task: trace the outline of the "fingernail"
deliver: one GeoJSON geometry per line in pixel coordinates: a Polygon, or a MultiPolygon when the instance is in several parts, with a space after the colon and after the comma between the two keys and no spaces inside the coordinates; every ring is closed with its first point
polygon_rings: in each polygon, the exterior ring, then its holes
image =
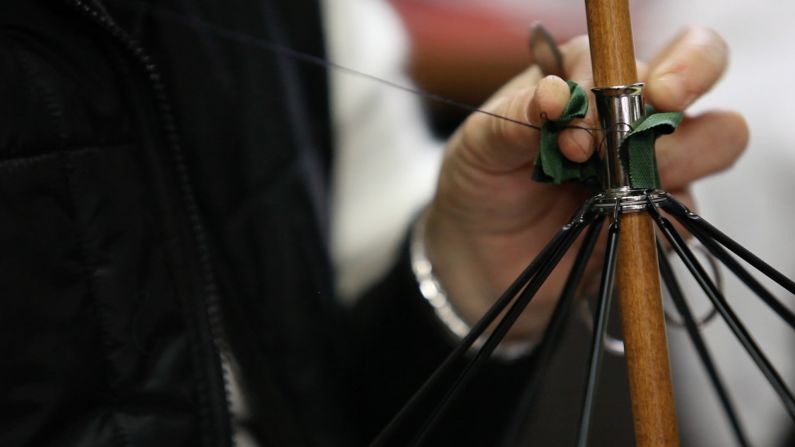
{"type": "Polygon", "coordinates": [[[560,77],[553,75],[548,75],[540,81],[536,90],[536,95],[538,95],[538,103],[542,111],[547,115],[548,119],[558,119],[563,111],[570,95],[568,85],[560,77]]]}

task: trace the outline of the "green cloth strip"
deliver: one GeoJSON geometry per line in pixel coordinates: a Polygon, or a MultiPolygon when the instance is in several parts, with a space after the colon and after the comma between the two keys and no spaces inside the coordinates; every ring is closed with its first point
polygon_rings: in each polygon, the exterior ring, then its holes
{"type": "Polygon", "coordinates": [[[631,188],[643,189],[660,188],[660,182],[654,148],[656,140],[659,136],[672,133],[682,121],[682,114],[677,112],[654,113],[652,108],[647,108],[647,117],[640,120],[632,125],[633,129],[621,143],[620,154],[624,169],[628,172],[631,188]]]}
{"type": "Polygon", "coordinates": [[[559,133],[566,128],[573,119],[585,117],[588,109],[588,95],[579,85],[572,81],[567,81],[571,95],[570,99],[559,118],[555,120],[546,120],[541,128],[540,135],[540,145],[533,174],[533,179],[540,182],[559,184],[565,182],[574,180],[585,181],[592,179],[598,179],[600,166],[600,161],[595,154],[587,161],[583,163],[573,162],[561,154],[558,144],[559,133]]]}
{"type": "MultiPolygon", "coordinates": [[[[582,163],[573,162],[561,154],[558,144],[559,133],[568,126],[573,119],[585,117],[588,109],[588,98],[586,92],[573,81],[567,81],[571,93],[571,97],[559,119],[546,121],[541,128],[540,144],[532,179],[541,182],[558,184],[569,181],[576,181],[591,183],[598,181],[602,164],[596,153],[588,160],[582,163]]],[[[627,134],[620,147],[620,156],[625,170],[629,173],[630,187],[641,189],[658,188],[660,184],[654,152],[654,143],[659,136],[672,133],[682,120],[682,114],[673,112],[655,113],[649,108],[647,117],[632,124],[632,131],[627,134]]]]}

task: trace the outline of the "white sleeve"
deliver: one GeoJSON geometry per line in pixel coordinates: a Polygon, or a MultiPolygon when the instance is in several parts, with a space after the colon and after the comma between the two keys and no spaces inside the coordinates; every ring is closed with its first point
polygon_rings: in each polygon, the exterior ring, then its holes
{"type": "MultiPolygon", "coordinates": [[[[348,303],[384,274],[393,261],[411,218],[432,196],[441,157],[441,143],[432,137],[425,122],[419,99],[411,94],[346,72],[329,69],[335,147],[332,186],[331,255],[335,269],[339,295],[348,303]]],[[[379,0],[328,0],[323,3],[329,59],[335,63],[403,85],[411,85],[403,69],[409,45],[398,17],[387,2],[379,0]]]]}

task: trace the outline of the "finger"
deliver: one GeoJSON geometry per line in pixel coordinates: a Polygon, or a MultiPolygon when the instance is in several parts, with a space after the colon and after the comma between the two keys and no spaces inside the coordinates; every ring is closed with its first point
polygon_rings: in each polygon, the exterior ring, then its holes
{"type": "Polygon", "coordinates": [[[489,156],[483,146],[491,143],[491,133],[505,133],[507,129],[511,130],[512,135],[510,139],[520,141],[529,141],[536,138],[537,131],[528,127],[506,121],[488,114],[499,115],[522,122],[529,122],[526,105],[531,100],[534,89],[530,86],[537,84],[542,77],[540,69],[535,66],[531,66],[504,85],[483,104],[482,109],[489,114],[474,113],[470,115],[464,123],[451,138],[449,146],[455,151],[460,152],[462,160],[477,168],[485,167],[497,171],[505,171],[505,165],[512,165],[516,163],[523,163],[527,158],[531,147],[517,147],[507,153],[515,153],[509,161],[492,160],[493,156],[489,156]]]}
{"type": "Polygon", "coordinates": [[[483,105],[484,108],[489,108],[493,103],[522,90],[526,90],[531,86],[535,85],[544,77],[541,71],[537,66],[533,65],[522,72],[510,80],[494,93],[483,105]]]}
{"type": "Polygon", "coordinates": [[[567,78],[581,84],[593,85],[593,79],[590,58],[590,50],[588,38],[585,34],[573,38],[560,47],[564,58],[564,67],[567,78]]]}
{"type": "Polygon", "coordinates": [[[568,85],[564,80],[557,76],[552,75],[544,78],[539,82],[532,100],[530,104],[529,115],[531,121],[539,123],[545,120],[557,120],[561,115],[570,98],[570,89],[568,85]]]}
{"type": "Polygon", "coordinates": [[[558,145],[564,156],[573,161],[584,162],[592,155],[594,146],[594,140],[589,132],[579,128],[590,129],[595,128],[596,116],[592,95],[590,91],[592,84],[592,78],[589,43],[587,36],[583,35],[573,38],[560,47],[564,60],[564,68],[567,78],[579,84],[589,94],[589,107],[585,118],[572,120],[569,124],[570,128],[562,131],[558,138],[558,145]]]}
{"type": "Polygon", "coordinates": [[[477,114],[470,116],[454,138],[453,147],[460,143],[463,158],[479,168],[492,172],[509,172],[526,165],[534,160],[537,151],[539,136],[539,130],[519,123],[540,123],[542,118],[557,119],[560,115],[569,99],[569,89],[565,81],[555,76],[549,76],[539,81],[536,87],[516,91],[506,96],[492,98],[484,108],[488,112],[508,119],[502,119],[487,115],[477,114]]]}
{"type": "MultiPolygon", "coordinates": [[[[579,84],[584,85],[593,86],[593,80],[589,41],[587,35],[582,35],[573,38],[560,47],[564,58],[564,66],[567,79],[573,80],[579,84]]],[[[649,69],[649,65],[642,62],[636,62],[639,79],[644,79],[649,69]]]]}
{"type": "Polygon", "coordinates": [[[587,92],[589,99],[589,106],[585,117],[573,120],[569,123],[568,128],[563,130],[560,134],[558,140],[558,145],[562,154],[570,160],[577,162],[584,162],[588,160],[594,152],[597,139],[598,119],[594,96],[591,90],[590,81],[582,81],[581,87],[587,92]]]}
{"type": "MultiPolygon", "coordinates": [[[[578,83],[589,95],[589,106],[587,114],[584,118],[574,120],[569,124],[570,128],[561,132],[558,142],[561,152],[569,159],[576,162],[585,162],[591,157],[599,142],[599,133],[594,131],[599,127],[598,115],[595,105],[595,99],[592,93],[593,81],[589,42],[587,36],[580,36],[574,38],[562,47],[565,63],[565,67],[569,78],[578,83]]],[[[642,77],[649,70],[646,64],[638,62],[637,67],[638,72],[642,77]]]]}
{"type": "Polygon", "coordinates": [[[734,112],[713,111],[685,120],[674,134],[660,138],[657,145],[657,160],[662,184],[668,191],[683,188],[691,182],[698,179],[727,169],[740,157],[747,144],[749,136],[748,126],[742,116],[734,112]]]}
{"type": "Polygon", "coordinates": [[[691,27],[681,32],[650,64],[646,93],[649,100],[657,109],[665,111],[682,111],[699,97],[711,89],[726,69],[728,62],[728,48],[725,42],[715,31],[700,27],[691,27]]]}

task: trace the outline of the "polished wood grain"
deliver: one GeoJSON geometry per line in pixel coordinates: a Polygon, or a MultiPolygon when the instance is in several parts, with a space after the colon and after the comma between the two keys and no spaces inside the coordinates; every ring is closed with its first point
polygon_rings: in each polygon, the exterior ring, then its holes
{"type": "MultiPolygon", "coordinates": [[[[629,377],[629,385],[637,443],[639,447],[679,446],[679,439],[674,404],[662,306],[653,222],[647,213],[631,213],[622,216],[616,283],[619,298],[629,377]]],[[[607,87],[631,84],[638,81],[635,62],[629,11],[628,0],[586,0],[590,44],[595,87],[607,87]]]]}
{"type": "Polygon", "coordinates": [[[622,216],[616,282],[620,307],[628,370],[630,391],[637,446],[642,447],[678,446],[679,442],[661,298],[653,223],[650,216],[645,213],[633,213],[622,216]]]}
{"type": "Polygon", "coordinates": [[[600,87],[620,86],[634,83],[638,81],[635,61],[629,9],[627,0],[586,0],[586,9],[590,47],[595,86],[600,87]]]}

